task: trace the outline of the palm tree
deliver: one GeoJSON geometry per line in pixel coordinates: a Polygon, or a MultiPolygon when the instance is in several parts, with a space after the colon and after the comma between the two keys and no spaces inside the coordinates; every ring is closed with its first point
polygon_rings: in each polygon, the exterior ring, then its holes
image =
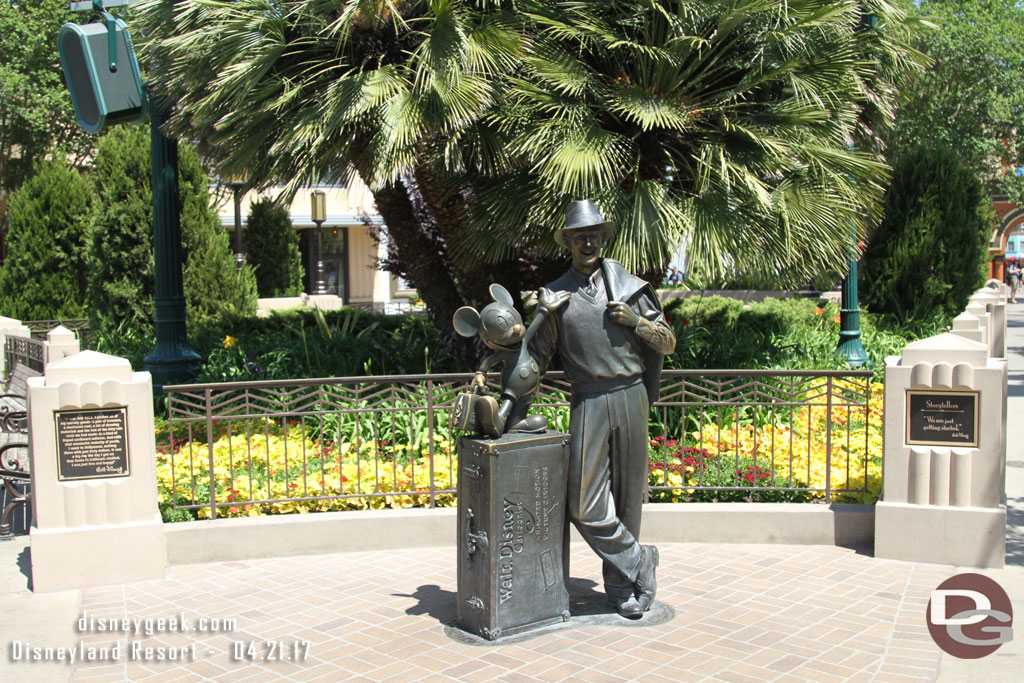
{"type": "Polygon", "coordinates": [[[611,253],[633,269],[662,268],[679,244],[685,245],[693,273],[710,282],[739,274],[778,285],[795,284],[846,259],[851,211],[864,209],[876,220],[886,177],[875,136],[891,123],[899,78],[921,66],[921,56],[907,46],[907,14],[887,3],[871,3],[886,29],[865,38],[854,32],[865,9],[860,3],[829,0],[706,2],[644,0],[580,1],[533,3],[527,13],[530,28],[521,70],[510,78],[510,94],[489,115],[507,136],[511,150],[523,160],[516,178],[501,175],[479,193],[489,208],[478,213],[505,227],[496,240],[493,231],[472,246],[493,256],[522,243],[522,225],[552,225],[567,198],[593,197],[620,225],[611,253]],[[507,191],[516,183],[531,190],[527,195],[507,191]]]}
{"type": "MultiPolygon", "coordinates": [[[[558,255],[550,234],[567,200],[590,196],[621,225],[611,252],[634,270],[658,271],[681,243],[702,277],[717,278],[737,269],[792,282],[844,258],[850,210],[865,205],[876,214],[886,171],[871,150],[848,151],[866,102],[884,116],[896,93],[856,48],[854,32],[862,6],[853,0],[688,0],[238,0],[220,3],[191,0],[145,0],[136,6],[155,87],[176,101],[172,130],[199,141],[204,154],[227,172],[245,167],[258,182],[300,186],[313,178],[357,172],[369,184],[397,251],[397,259],[445,332],[455,307],[484,295],[483,283],[495,278],[518,292],[517,254],[558,255]]],[[[875,45],[898,75],[915,64],[910,48],[895,40],[875,45]]],[[[900,36],[908,29],[903,13],[882,0],[871,0],[872,9],[900,36]]]]}

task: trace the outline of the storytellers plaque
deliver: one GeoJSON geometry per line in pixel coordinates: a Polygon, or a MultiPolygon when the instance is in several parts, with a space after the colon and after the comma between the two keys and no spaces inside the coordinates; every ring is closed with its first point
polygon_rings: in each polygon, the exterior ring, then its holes
{"type": "Polygon", "coordinates": [[[54,411],[56,425],[58,472],[58,481],[122,477],[130,476],[127,443],[127,406],[109,408],[54,411]]]}
{"type": "Polygon", "coordinates": [[[906,441],[908,445],[924,445],[978,447],[979,392],[942,392],[909,390],[907,394],[907,437],[906,441]]]}

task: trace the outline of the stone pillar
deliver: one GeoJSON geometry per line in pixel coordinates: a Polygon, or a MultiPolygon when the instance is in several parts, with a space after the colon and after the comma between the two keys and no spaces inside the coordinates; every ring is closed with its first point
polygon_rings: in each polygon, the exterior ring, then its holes
{"type": "MultiPolygon", "coordinates": [[[[391,303],[392,295],[392,289],[393,275],[389,272],[379,269],[374,270],[373,299],[374,303],[380,303],[385,305],[385,313],[387,310],[387,304],[391,303]]],[[[384,231],[380,231],[377,244],[377,259],[382,263],[387,261],[389,255],[388,250],[388,236],[384,231]]]]}
{"type": "Polygon", "coordinates": [[[979,343],[984,343],[984,334],[980,326],[980,322],[978,318],[970,313],[964,312],[952,320],[951,333],[979,343]]]}
{"type": "Polygon", "coordinates": [[[978,290],[970,299],[971,303],[977,303],[983,305],[990,318],[989,333],[990,355],[997,358],[1006,358],[1006,329],[1007,325],[1006,308],[1006,297],[995,290],[986,287],[978,290]]]}
{"type": "Polygon", "coordinates": [[[985,289],[990,289],[995,291],[1001,295],[1004,301],[1009,297],[1010,291],[1008,285],[1001,281],[996,279],[990,279],[986,281],[985,289]]]}
{"type": "Polygon", "coordinates": [[[74,332],[60,325],[47,332],[47,339],[44,348],[44,362],[46,366],[65,357],[76,354],[80,351],[79,342],[74,332]]]}
{"type": "Polygon", "coordinates": [[[6,354],[4,353],[6,346],[6,339],[8,336],[30,338],[32,333],[29,328],[24,325],[18,320],[0,316],[0,380],[6,377],[10,369],[6,367],[6,354]]]}
{"type": "Polygon", "coordinates": [[[965,310],[965,312],[976,317],[979,321],[979,325],[983,335],[983,342],[989,349],[989,354],[991,355],[990,315],[985,304],[974,300],[970,300],[965,310]]]}
{"type": "Polygon", "coordinates": [[[981,567],[1004,566],[1006,511],[1004,507],[1007,361],[988,356],[988,345],[950,332],[908,344],[901,357],[887,358],[885,385],[884,481],[882,498],[875,509],[875,553],[876,557],[981,567]]]}
{"type": "Polygon", "coordinates": [[[323,311],[329,311],[338,310],[343,307],[343,300],[336,294],[310,294],[306,296],[305,303],[308,307],[317,308],[323,311]]]}
{"type": "Polygon", "coordinates": [[[88,350],[48,364],[44,376],[28,379],[33,525],[30,531],[33,590],[40,591],[60,590],[164,577],[166,562],[166,547],[157,501],[151,374],[147,372],[133,373],[127,360],[88,350]]]}

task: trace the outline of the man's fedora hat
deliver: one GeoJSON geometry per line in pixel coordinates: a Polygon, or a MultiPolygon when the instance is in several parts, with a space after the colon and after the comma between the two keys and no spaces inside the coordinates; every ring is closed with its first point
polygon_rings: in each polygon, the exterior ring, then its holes
{"type": "Polygon", "coordinates": [[[606,221],[591,200],[572,201],[566,208],[566,226],[555,231],[554,238],[559,245],[565,248],[569,248],[564,233],[570,230],[586,228],[596,228],[600,229],[601,238],[603,242],[607,242],[615,232],[615,224],[611,221],[606,221]]]}

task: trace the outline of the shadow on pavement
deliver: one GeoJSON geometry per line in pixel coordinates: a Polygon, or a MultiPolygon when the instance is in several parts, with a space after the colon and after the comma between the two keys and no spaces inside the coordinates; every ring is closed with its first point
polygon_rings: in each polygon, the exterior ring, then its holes
{"type": "Polygon", "coordinates": [[[1024,497],[1008,498],[1007,504],[1006,565],[1024,566],[1024,497]]]}
{"type": "Polygon", "coordinates": [[[29,591],[33,591],[31,568],[31,552],[29,547],[27,547],[19,554],[17,562],[19,571],[26,577],[26,587],[29,591]]]}
{"type": "Polygon", "coordinates": [[[418,600],[416,605],[404,611],[409,615],[427,615],[445,624],[455,623],[456,615],[455,609],[457,598],[456,592],[443,589],[436,585],[420,585],[413,594],[391,594],[397,597],[409,597],[418,600]]]}

